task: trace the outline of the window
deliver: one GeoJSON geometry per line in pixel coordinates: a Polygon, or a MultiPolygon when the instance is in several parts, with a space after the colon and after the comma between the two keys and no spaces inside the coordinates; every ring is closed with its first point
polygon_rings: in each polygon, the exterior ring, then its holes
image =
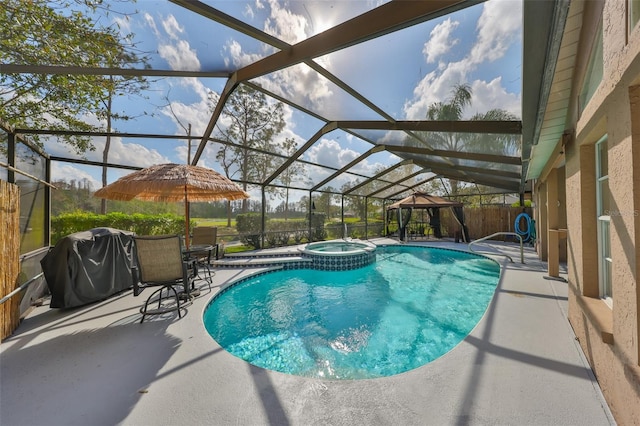
{"type": "MultiPolygon", "coordinates": [[[[46,233],[46,223],[48,219],[47,213],[48,207],[45,202],[45,185],[24,175],[15,173],[15,184],[20,187],[20,226],[21,236],[20,253],[24,254],[43,247],[48,244],[48,237],[46,233]]],[[[27,145],[19,142],[15,146],[16,168],[42,180],[46,179],[46,160],[27,145]]]]}
{"type": "Polygon", "coordinates": [[[579,98],[580,113],[582,112],[595,92],[601,81],[603,76],[603,40],[602,21],[600,21],[595,39],[591,51],[587,68],[579,98]]]}
{"type": "Polygon", "coordinates": [[[605,135],[596,144],[596,186],[597,220],[598,256],[600,297],[606,301],[609,306],[613,306],[613,297],[611,273],[612,269],[612,263],[610,247],[610,219],[611,215],[610,206],[610,198],[608,172],[608,149],[607,136],[605,135]]]}
{"type": "Polygon", "coordinates": [[[640,19],[640,0],[629,0],[628,3],[629,30],[629,34],[632,31],[640,19]]]}

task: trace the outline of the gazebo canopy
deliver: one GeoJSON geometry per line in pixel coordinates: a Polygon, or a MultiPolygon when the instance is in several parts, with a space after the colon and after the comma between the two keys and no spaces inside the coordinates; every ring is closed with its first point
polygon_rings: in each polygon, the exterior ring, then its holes
{"type": "Polygon", "coordinates": [[[428,194],[419,192],[415,192],[414,194],[392,204],[387,207],[387,210],[402,208],[430,208],[453,207],[462,207],[463,203],[428,194]]]}

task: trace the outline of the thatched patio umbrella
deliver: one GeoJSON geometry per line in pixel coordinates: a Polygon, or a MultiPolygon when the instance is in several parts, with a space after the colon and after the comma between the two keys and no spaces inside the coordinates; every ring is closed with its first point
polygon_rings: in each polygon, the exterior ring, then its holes
{"type": "Polygon", "coordinates": [[[198,166],[168,163],[153,166],[131,173],[96,191],[95,196],[101,198],[128,201],[134,199],[146,201],[171,202],[184,202],[186,227],[185,245],[189,248],[189,202],[194,202],[247,199],[249,195],[236,184],[214,170],[198,166]]]}

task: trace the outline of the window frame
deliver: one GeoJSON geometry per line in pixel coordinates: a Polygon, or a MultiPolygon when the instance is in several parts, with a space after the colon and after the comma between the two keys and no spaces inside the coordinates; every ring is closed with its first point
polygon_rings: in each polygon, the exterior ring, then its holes
{"type": "Polygon", "coordinates": [[[585,74],[584,74],[578,98],[579,113],[581,114],[587,106],[603,80],[604,72],[603,47],[603,23],[601,18],[597,26],[597,31],[595,36],[589,53],[589,57],[585,74]]]}
{"type": "Polygon", "coordinates": [[[640,0],[627,0],[627,18],[628,16],[627,22],[628,28],[627,35],[631,34],[640,21],[640,0]]]}
{"type": "MultiPolygon", "coordinates": [[[[604,135],[595,143],[596,198],[597,208],[597,234],[598,272],[599,294],[608,306],[613,307],[612,269],[613,263],[611,255],[611,243],[610,232],[611,212],[604,207],[609,205],[610,200],[604,200],[603,196],[611,196],[607,188],[606,195],[602,189],[609,184],[608,167],[606,163],[606,175],[601,148],[604,144],[608,151],[608,135],[604,135]]],[[[608,162],[608,152],[606,159],[608,162]]]]}

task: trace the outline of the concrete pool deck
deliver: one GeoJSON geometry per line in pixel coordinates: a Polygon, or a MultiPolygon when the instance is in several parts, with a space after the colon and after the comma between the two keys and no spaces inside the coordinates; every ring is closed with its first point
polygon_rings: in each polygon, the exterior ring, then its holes
{"type": "MultiPolygon", "coordinates": [[[[213,295],[228,282],[256,271],[217,269],[212,292],[201,282],[202,294],[184,312],[184,316],[157,317],[139,325],[139,308],[144,299],[126,291],[105,301],[70,310],[49,309],[48,303],[33,310],[12,336],[0,343],[0,425],[433,425],[606,425],[615,423],[567,319],[567,283],[546,278],[546,263],[540,262],[532,248],[525,248],[525,265],[518,263],[519,251],[515,245],[490,244],[507,251],[517,263],[510,263],[503,257],[495,257],[503,266],[503,274],[495,295],[480,323],[462,343],[440,358],[417,369],[391,377],[356,381],[334,381],[297,377],[252,366],[222,350],[203,328],[202,312],[213,295]]],[[[450,248],[467,249],[465,244],[428,242],[423,244],[450,248]]],[[[376,243],[396,243],[392,240],[376,239],[376,243]]]]}

